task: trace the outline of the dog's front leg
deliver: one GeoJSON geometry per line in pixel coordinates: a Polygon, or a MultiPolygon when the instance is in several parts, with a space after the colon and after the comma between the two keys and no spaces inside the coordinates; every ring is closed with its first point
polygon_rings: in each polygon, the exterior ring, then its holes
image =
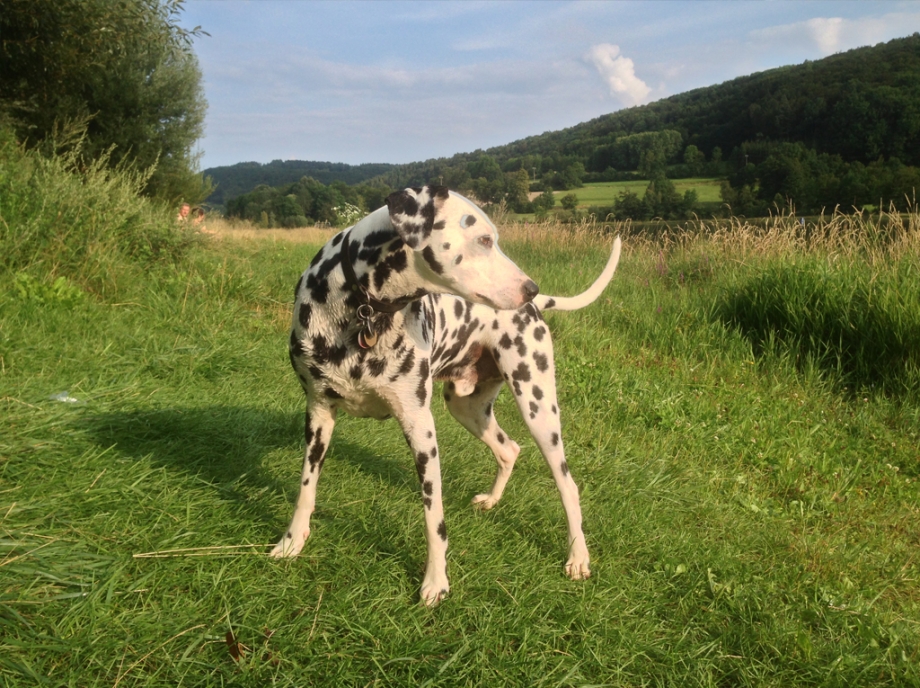
{"type": "MultiPolygon", "coordinates": [[[[400,419],[407,442],[413,455],[420,483],[425,517],[427,549],[427,559],[426,570],[421,589],[421,600],[428,606],[435,606],[447,595],[449,588],[446,566],[447,536],[443,510],[440,465],[433,418],[429,408],[425,405],[414,417],[400,419]]],[[[428,383],[430,399],[430,379],[428,383]]]]}
{"type": "Polygon", "coordinates": [[[291,522],[285,534],[269,554],[273,557],[292,557],[298,555],[310,534],[310,518],[315,508],[317,484],[334,427],[336,413],[334,408],[329,408],[308,402],[305,418],[305,458],[300,483],[299,495],[291,522]]]}

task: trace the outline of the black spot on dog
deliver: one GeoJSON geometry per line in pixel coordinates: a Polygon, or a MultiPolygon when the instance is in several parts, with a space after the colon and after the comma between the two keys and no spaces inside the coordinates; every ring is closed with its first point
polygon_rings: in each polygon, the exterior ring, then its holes
{"type": "Polygon", "coordinates": [[[569,473],[569,469],[566,461],[564,460],[560,463],[560,468],[563,476],[567,476],[569,473]]]}
{"type": "Polygon", "coordinates": [[[369,373],[374,377],[379,377],[384,372],[386,365],[386,360],[382,359],[372,358],[367,363],[369,373]]]}
{"type": "MultiPolygon", "coordinates": [[[[426,468],[429,458],[426,452],[419,452],[416,456],[415,464],[417,472],[420,482],[424,479],[426,468]]],[[[408,443],[408,437],[407,440],[408,443]]]]}
{"type": "Polygon", "coordinates": [[[447,392],[445,391],[443,395],[445,402],[449,403],[452,399],[451,395],[447,392]]]}
{"type": "Polygon", "coordinates": [[[529,382],[531,379],[531,374],[529,366],[525,362],[520,362],[517,367],[512,373],[512,379],[516,381],[529,382]]]}
{"type": "Polygon", "coordinates": [[[529,406],[531,413],[531,420],[535,417],[539,410],[539,406],[534,401],[530,401],[532,402],[529,402],[529,406]]]}
{"type": "Polygon", "coordinates": [[[442,244],[442,250],[449,250],[451,245],[449,242],[446,242],[442,244]]]}
{"type": "Polygon", "coordinates": [[[310,418],[308,413],[305,419],[305,427],[304,434],[306,445],[309,446],[314,436],[314,432],[310,425],[310,418]]]}
{"type": "Polygon", "coordinates": [[[322,259],[323,253],[323,248],[321,248],[314,257],[311,261],[309,268],[311,269],[315,267],[322,259]]]}
{"type": "Polygon", "coordinates": [[[546,355],[540,352],[535,351],[533,355],[534,361],[536,362],[538,370],[541,372],[545,372],[548,368],[548,360],[546,355]]]}
{"type": "Polygon", "coordinates": [[[423,503],[426,509],[430,510],[432,506],[432,501],[430,497],[426,497],[423,499],[423,503]]]}
{"type": "Polygon", "coordinates": [[[328,351],[328,360],[335,365],[340,365],[347,354],[347,349],[344,344],[338,346],[330,347],[328,351]]]}
{"type": "Polygon", "coordinates": [[[551,408],[551,410],[554,415],[558,413],[558,410],[555,404],[553,404],[551,408]]]}
{"type": "Polygon", "coordinates": [[[442,230],[446,227],[446,222],[442,220],[443,221],[439,221],[432,224],[432,229],[435,230],[442,230]]]}
{"type": "Polygon", "coordinates": [[[324,391],[324,395],[329,398],[334,399],[340,399],[345,398],[341,394],[331,387],[327,387],[324,391]]]}
{"type": "Polygon", "coordinates": [[[312,377],[317,380],[324,378],[324,374],[318,367],[314,365],[310,365],[308,369],[312,377]]]}
{"type": "Polygon", "coordinates": [[[353,379],[357,380],[362,377],[362,369],[360,364],[356,364],[350,368],[349,372],[349,376],[353,379]]]}
{"type": "Polygon", "coordinates": [[[394,231],[387,229],[382,229],[380,230],[376,230],[366,235],[363,240],[363,246],[368,248],[380,246],[394,239],[398,236],[394,231]]]}
{"type": "MultiPolygon", "coordinates": [[[[447,540],[447,531],[445,521],[441,520],[440,524],[438,526],[437,531],[443,542],[447,540]]],[[[442,591],[442,593],[446,593],[446,591],[442,591]]]]}
{"type": "Polygon", "coordinates": [[[431,496],[433,492],[433,485],[431,481],[423,481],[423,491],[426,495],[431,496]]]}
{"type": "Polygon", "coordinates": [[[303,485],[306,486],[308,485],[310,480],[308,476],[303,482],[303,485]]]}
{"type": "Polygon", "coordinates": [[[455,318],[460,319],[463,315],[464,309],[462,301],[456,300],[454,304],[454,308],[455,318]]]}
{"type": "Polygon", "coordinates": [[[490,401],[485,407],[484,411],[484,415],[487,417],[491,416],[492,412],[492,404],[490,401]]]}
{"type": "Polygon", "coordinates": [[[457,255],[457,257],[453,260],[454,265],[458,265],[462,262],[463,256],[461,255],[457,255]]]}
{"type": "Polygon", "coordinates": [[[292,533],[289,531],[288,531],[285,536],[286,539],[291,539],[292,537],[292,533]]]}
{"type": "Polygon", "coordinates": [[[545,304],[544,308],[546,309],[550,309],[554,307],[555,305],[555,300],[551,298],[550,297],[545,304]]]}
{"type": "Polygon", "coordinates": [[[507,333],[503,333],[503,334],[499,341],[499,345],[504,349],[510,349],[513,343],[511,339],[507,333]]]}
{"type": "Polygon", "coordinates": [[[496,437],[499,443],[504,444],[505,442],[505,435],[504,435],[501,431],[497,432],[496,437]]]}
{"type": "Polygon", "coordinates": [[[427,383],[429,375],[429,364],[428,359],[422,359],[419,364],[419,383],[416,391],[416,395],[421,405],[425,404],[427,397],[427,383]]]}
{"type": "Polygon", "coordinates": [[[521,335],[518,335],[513,342],[517,348],[518,355],[522,357],[526,355],[527,351],[527,348],[521,335]]]}
{"type": "MultiPolygon", "coordinates": [[[[426,436],[429,440],[430,439],[433,437],[433,432],[429,430],[429,431],[426,432],[426,436]]],[[[435,454],[436,456],[436,453],[435,454]]]]}
{"type": "Polygon", "coordinates": [[[310,289],[312,299],[316,302],[322,304],[326,303],[330,289],[326,278],[319,279],[315,274],[308,274],[306,285],[308,289],[310,289]]]}
{"type": "Polygon", "coordinates": [[[434,252],[430,245],[427,245],[422,252],[422,256],[432,271],[437,275],[443,274],[444,269],[442,264],[436,259],[434,252]]]}
{"type": "Polygon", "coordinates": [[[325,451],[325,445],[321,440],[317,440],[315,444],[311,448],[308,457],[308,461],[312,469],[317,463],[319,463],[323,456],[325,451]]]}
{"type": "Polygon", "coordinates": [[[437,457],[438,455],[438,450],[436,446],[432,448],[430,453],[433,458],[437,457]]]}
{"type": "Polygon", "coordinates": [[[543,397],[543,393],[542,389],[538,386],[535,385],[532,390],[533,395],[536,400],[541,400],[543,397]]]}
{"type": "Polygon", "coordinates": [[[407,353],[400,366],[397,372],[397,376],[406,375],[412,368],[414,364],[414,349],[410,348],[407,353]]]}
{"type": "Polygon", "coordinates": [[[560,439],[559,434],[554,432],[551,436],[551,442],[552,446],[558,446],[560,439]]]}
{"type": "Polygon", "coordinates": [[[376,264],[380,257],[382,251],[382,247],[374,247],[372,248],[364,248],[357,254],[357,258],[365,262],[369,265],[373,265],[376,264]]]}
{"type": "Polygon", "coordinates": [[[538,326],[538,327],[534,329],[533,334],[534,339],[539,342],[543,340],[543,338],[546,332],[546,328],[542,326],[538,326]]]}

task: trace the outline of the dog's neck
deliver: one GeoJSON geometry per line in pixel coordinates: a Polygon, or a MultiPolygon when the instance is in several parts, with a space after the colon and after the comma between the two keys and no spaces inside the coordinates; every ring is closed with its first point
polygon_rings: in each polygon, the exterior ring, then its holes
{"type": "Polygon", "coordinates": [[[344,282],[343,290],[347,295],[346,300],[355,307],[367,303],[377,312],[395,312],[431,292],[415,268],[415,252],[408,248],[390,224],[387,216],[382,216],[385,222],[361,223],[344,232],[339,251],[344,282]]]}

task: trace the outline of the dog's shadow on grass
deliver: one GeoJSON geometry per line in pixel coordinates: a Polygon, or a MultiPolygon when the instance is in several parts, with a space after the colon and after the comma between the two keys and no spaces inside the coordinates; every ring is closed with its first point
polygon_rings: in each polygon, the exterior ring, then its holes
{"type": "MultiPolygon", "coordinates": [[[[249,518],[273,537],[285,528],[296,498],[304,449],[302,413],[288,413],[252,407],[211,406],[201,407],[112,411],[83,419],[94,441],[99,447],[112,448],[119,454],[138,461],[143,460],[192,476],[214,487],[223,498],[238,503],[238,512],[249,518]],[[280,471],[265,464],[265,457],[279,450],[289,457],[289,467],[280,471]],[[276,500],[266,499],[266,494],[283,495],[290,507],[279,512],[276,500]]],[[[336,432],[330,450],[330,460],[345,460],[367,475],[373,476],[398,488],[413,489],[414,470],[408,457],[404,466],[397,460],[383,457],[336,432]]]]}

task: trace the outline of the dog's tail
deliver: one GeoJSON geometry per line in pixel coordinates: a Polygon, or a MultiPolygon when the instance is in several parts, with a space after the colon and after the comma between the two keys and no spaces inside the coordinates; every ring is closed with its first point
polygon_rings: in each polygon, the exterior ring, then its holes
{"type": "Polygon", "coordinates": [[[540,294],[534,298],[533,303],[541,310],[560,310],[567,311],[580,309],[594,302],[601,294],[613,277],[616,268],[620,257],[621,247],[621,241],[618,235],[613,244],[612,252],[602,273],[586,291],[574,297],[554,297],[540,294]]]}

